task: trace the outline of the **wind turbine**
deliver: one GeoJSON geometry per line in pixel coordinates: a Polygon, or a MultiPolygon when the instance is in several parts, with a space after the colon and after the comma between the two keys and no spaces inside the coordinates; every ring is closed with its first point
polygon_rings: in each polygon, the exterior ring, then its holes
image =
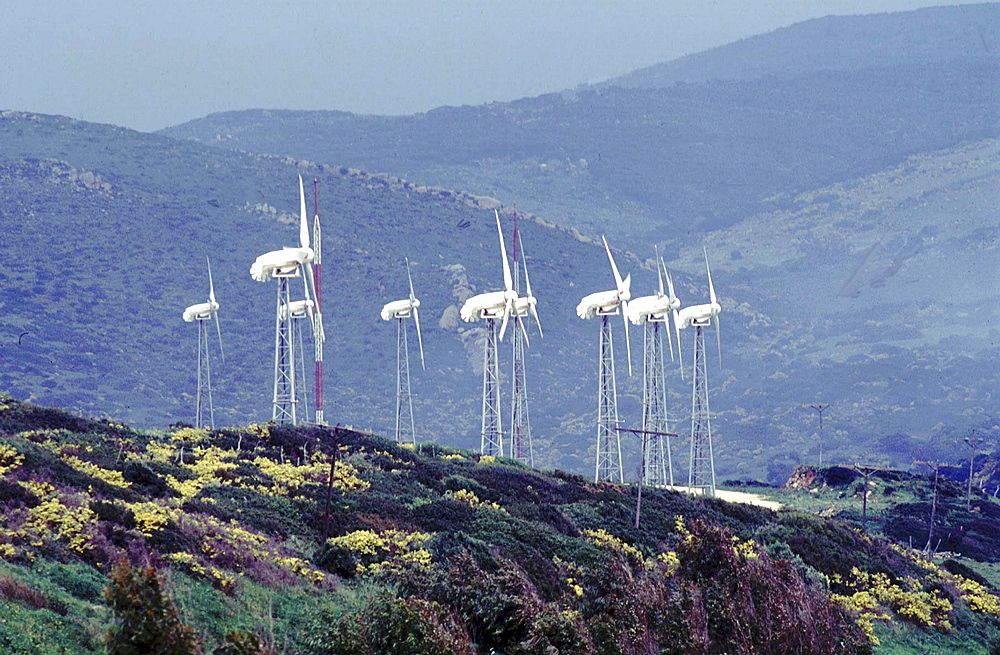
{"type": "Polygon", "coordinates": [[[218,316],[219,304],[216,299],[210,264],[210,260],[206,258],[208,266],[209,288],[208,302],[196,304],[188,307],[184,310],[182,317],[185,322],[198,322],[197,381],[196,414],[195,422],[197,427],[204,427],[205,411],[207,404],[207,414],[210,428],[215,429],[214,412],[211,384],[211,372],[209,356],[207,322],[214,320],[219,340],[220,354],[224,362],[224,355],[222,347],[221,330],[218,316]]]}
{"type": "Polygon", "coordinates": [[[300,199],[300,217],[299,246],[269,252],[257,257],[250,269],[250,275],[255,281],[265,282],[271,279],[278,280],[276,313],[274,379],[272,409],[272,420],[280,424],[290,423],[294,425],[298,423],[297,407],[298,401],[296,382],[294,313],[302,308],[292,304],[289,283],[289,279],[302,277],[309,317],[318,342],[322,342],[322,326],[321,317],[311,300],[310,285],[315,286],[312,265],[316,260],[316,253],[310,246],[310,235],[307,222],[303,179],[299,175],[300,199]]]}
{"type": "MultiPolygon", "coordinates": [[[[662,343],[662,333],[666,332],[672,361],[674,357],[670,328],[670,315],[680,307],[680,300],[676,297],[670,276],[657,252],[656,257],[658,288],[656,295],[634,298],[629,302],[626,314],[629,321],[635,325],[644,325],[643,389],[643,413],[642,430],[649,438],[643,440],[643,446],[649,449],[649,453],[643,453],[644,470],[642,483],[654,486],[674,486],[670,438],[662,435],[669,433],[667,414],[666,384],[662,343]],[[668,294],[664,290],[664,278],[667,282],[668,294]]],[[[680,343],[678,331],[678,349],[680,343]]]]}
{"type": "Polygon", "coordinates": [[[484,351],[483,392],[481,444],[481,454],[495,456],[504,456],[500,410],[500,397],[498,351],[497,347],[498,339],[502,341],[509,319],[513,312],[518,295],[514,289],[511,271],[507,257],[498,211],[494,210],[500,245],[505,290],[478,294],[467,299],[460,310],[461,319],[467,322],[486,320],[486,339],[484,351]],[[496,319],[503,319],[498,333],[496,319]]]}
{"type": "Polygon", "coordinates": [[[615,279],[617,289],[592,293],[583,298],[576,308],[578,316],[584,320],[598,315],[601,319],[599,359],[599,382],[597,432],[596,480],[616,480],[623,483],[623,473],[618,422],[617,398],[611,324],[610,317],[621,313],[625,324],[625,336],[630,376],[632,372],[627,313],[630,295],[630,274],[622,279],[607,242],[602,236],[615,279]]]}
{"type": "Polygon", "coordinates": [[[416,327],[422,368],[425,368],[418,309],[421,302],[416,298],[409,266],[408,258],[404,258],[409,285],[409,298],[390,302],[384,305],[379,316],[386,321],[397,319],[397,358],[395,436],[397,443],[402,442],[404,431],[409,433],[409,442],[415,444],[415,426],[410,381],[408,342],[404,321],[412,316],[416,327]],[[408,420],[408,428],[404,424],[408,420]]]}
{"type": "Polygon", "coordinates": [[[515,212],[514,219],[513,254],[514,266],[514,290],[520,294],[518,260],[522,260],[527,295],[515,300],[512,315],[514,321],[513,334],[513,355],[511,419],[511,457],[534,467],[533,453],[526,381],[526,371],[524,349],[529,344],[525,323],[529,314],[534,317],[540,336],[542,336],[542,330],[537,310],[537,301],[532,291],[520,233],[518,233],[515,212]]]}
{"type": "Polygon", "coordinates": [[[692,325],[695,329],[695,340],[692,385],[692,411],[691,444],[688,489],[693,493],[698,489],[705,496],[715,496],[716,488],[713,448],[708,397],[708,387],[705,357],[704,329],[715,321],[720,367],[721,369],[721,337],[719,316],[721,311],[712,280],[706,249],[704,253],[708,278],[710,302],[705,304],[689,306],[675,312],[675,320],[680,330],[692,325]]]}

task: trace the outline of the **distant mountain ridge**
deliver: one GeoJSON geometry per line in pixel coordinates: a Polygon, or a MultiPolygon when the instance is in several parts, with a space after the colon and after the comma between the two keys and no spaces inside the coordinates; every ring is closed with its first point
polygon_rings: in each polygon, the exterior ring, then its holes
{"type": "Polygon", "coordinates": [[[1000,3],[987,3],[925,8],[906,12],[849,16],[830,16],[806,21],[722,46],[637,70],[595,85],[599,87],[667,87],[680,82],[702,82],[710,80],[751,80],[770,76],[791,77],[821,70],[842,70],[892,66],[917,62],[932,63],[962,58],[995,57],[1000,51],[1000,3]]]}

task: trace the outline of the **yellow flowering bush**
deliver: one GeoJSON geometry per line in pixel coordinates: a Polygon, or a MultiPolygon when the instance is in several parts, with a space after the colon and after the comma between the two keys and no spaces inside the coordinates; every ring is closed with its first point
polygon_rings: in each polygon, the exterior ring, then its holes
{"type": "Polygon", "coordinates": [[[889,607],[901,618],[921,626],[932,627],[944,632],[951,631],[950,614],[953,606],[948,599],[922,589],[920,581],[912,578],[905,578],[901,586],[882,573],[867,573],[854,567],[846,580],[836,573],[830,577],[831,583],[843,585],[853,592],[849,594],[834,594],[833,598],[856,613],[862,626],[874,620],[887,618],[883,608],[889,607]]]}
{"type": "Polygon", "coordinates": [[[583,534],[590,542],[599,547],[618,552],[645,567],[645,559],[641,552],[636,548],[603,529],[596,530],[584,530],[583,534]]]}
{"type": "Polygon", "coordinates": [[[4,475],[18,468],[23,464],[24,458],[15,448],[4,444],[0,444],[0,475],[4,475]]]}
{"type": "Polygon", "coordinates": [[[124,488],[130,487],[131,483],[125,480],[122,473],[118,471],[104,468],[92,463],[71,455],[62,454],[60,458],[74,469],[101,480],[113,486],[124,488]]]}
{"type": "Polygon", "coordinates": [[[431,553],[423,547],[432,538],[431,534],[419,532],[407,532],[391,529],[385,531],[359,530],[340,537],[335,537],[328,540],[328,544],[345,548],[355,554],[359,560],[357,564],[357,571],[362,574],[367,573],[375,573],[387,567],[397,566],[401,563],[409,563],[421,565],[430,565],[432,561],[431,553]]]}
{"type": "Polygon", "coordinates": [[[160,530],[166,526],[171,517],[171,509],[152,502],[141,502],[127,505],[134,515],[137,528],[144,536],[151,537],[153,533],[160,530]]]}
{"type": "Polygon", "coordinates": [[[455,491],[446,491],[444,497],[450,499],[466,503],[474,507],[482,507],[492,509],[506,513],[506,510],[496,502],[489,502],[481,500],[472,490],[460,489],[455,491]]]}
{"type": "Polygon", "coordinates": [[[97,517],[86,505],[69,506],[54,494],[28,511],[28,517],[20,531],[33,547],[41,547],[46,541],[55,540],[65,542],[71,550],[84,554],[93,548],[93,534],[96,528],[97,517]]]}
{"type": "MultiPolygon", "coordinates": [[[[273,486],[259,486],[255,489],[261,493],[277,496],[288,495],[308,483],[321,484],[328,482],[329,464],[324,454],[315,453],[307,464],[299,465],[289,462],[281,463],[262,457],[255,458],[252,463],[273,480],[273,486]]],[[[334,486],[339,489],[353,491],[362,491],[370,488],[370,483],[359,477],[357,469],[352,464],[338,460],[334,472],[334,486]]]]}

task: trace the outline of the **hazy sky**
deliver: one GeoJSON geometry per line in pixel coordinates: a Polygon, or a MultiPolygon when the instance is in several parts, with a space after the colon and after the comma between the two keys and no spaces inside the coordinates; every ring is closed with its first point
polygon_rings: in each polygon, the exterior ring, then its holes
{"type": "Polygon", "coordinates": [[[821,15],[897,11],[958,2],[909,0],[416,0],[271,0],[0,0],[0,108],[56,114],[152,131],[218,111],[252,108],[332,109],[381,114],[413,113],[444,105],[473,104],[531,96],[599,80],[821,15]]]}

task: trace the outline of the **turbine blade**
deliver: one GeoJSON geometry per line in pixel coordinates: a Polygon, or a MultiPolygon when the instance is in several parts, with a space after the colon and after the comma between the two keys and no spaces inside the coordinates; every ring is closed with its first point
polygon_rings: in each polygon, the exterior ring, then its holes
{"type": "Polygon", "coordinates": [[[414,306],[412,310],[416,327],[417,334],[421,360],[422,370],[426,370],[425,367],[424,353],[422,343],[422,339],[419,318],[418,308],[414,306]]]}
{"type": "Polygon", "coordinates": [[[404,257],[408,279],[409,285],[410,296],[409,297],[411,304],[416,300],[414,289],[408,261],[408,258],[404,257]]]}
{"type": "Polygon", "coordinates": [[[310,290],[310,284],[314,281],[312,264],[307,264],[303,273],[304,292],[307,303],[312,303],[311,306],[307,306],[307,312],[309,317],[311,329],[314,336],[316,335],[317,326],[314,314],[316,306],[312,300],[312,296],[310,290]]]}
{"type": "Polygon", "coordinates": [[[717,342],[718,353],[720,369],[722,368],[722,360],[721,337],[721,326],[720,317],[718,314],[714,317],[715,319],[717,342]]]}
{"type": "Polygon", "coordinates": [[[664,263],[662,258],[660,258],[660,264],[662,267],[664,275],[666,279],[669,296],[672,300],[676,298],[674,287],[671,276],[664,263]]]}
{"type": "Polygon", "coordinates": [[[220,355],[222,362],[225,362],[221,331],[220,321],[217,310],[213,315],[214,317],[219,341],[220,349],[220,355]]]}
{"type": "Polygon", "coordinates": [[[705,248],[704,251],[707,272],[708,276],[709,289],[710,295],[710,301],[713,305],[717,303],[717,299],[712,280],[707,253],[707,248],[705,248]]]}
{"type": "Polygon", "coordinates": [[[673,315],[674,329],[678,344],[677,348],[679,365],[682,381],[684,379],[683,351],[680,337],[679,316],[678,311],[674,308],[673,315]]]}
{"type": "Polygon", "coordinates": [[[515,320],[520,327],[525,340],[526,345],[530,347],[530,342],[524,320],[520,318],[515,316],[515,320]]]}
{"type": "Polygon", "coordinates": [[[502,341],[504,336],[510,315],[510,301],[505,303],[504,312],[501,328],[499,336],[499,340],[502,341]]]}
{"type": "Polygon", "coordinates": [[[616,287],[620,292],[623,286],[623,282],[618,269],[614,260],[607,241],[606,239],[602,234],[602,239],[605,246],[608,257],[611,264],[616,283],[616,287]]]}
{"type": "Polygon", "coordinates": [[[299,175],[300,189],[300,246],[304,248],[310,247],[310,232],[307,223],[307,215],[306,202],[304,192],[304,183],[301,175],[299,175]]]}
{"type": "Polygon", "coordinates": [[[208,273],[210,284],[209,302],[215,303],[216,299],[214,290],[214,286],[210,264],[210,260],[207,256],[206,259],[208,266],[208,273]]]}
{"type": "Polygon", "coordinates": [[[530,309],[531,313],[535,320],[540,334],[540,337],[544,337],[540,320],[537,310],[534,304],[530,304],[530,309]]]}
{"type": "Polygon", "coordinates": [[[621,313],[622,313],[625,325],[625,335],[627,354],[629,376],[632,377],[632,369],[631,352],[629,334],[629,322],[627,316],[628,301],[622,301],[621,306],[621,313]]]}
{"type": "Polygon", "coordinates": [[[670,319],[668,314],[665,321],[666,325],[665,325],[668,338],[668,343],[670,354],[671,362],[675,361],[674,352],[671,333],[670,332],[670,319]]]}
{"type": "Polygon", "coordinates": [[[657,269],[658,283],[658,296],[662,297],[664,294],[664,285],[663,278],[661,270],[659,266],[659,260],[658,249],[654,244],[654,248],[655,264],[657,269]]]}
{"type": "Polygon", "coordinates": [[[525,276],[525,281],[527,294],[528,298],[533,296],[530,283],[530,279],[528,275],[528,270],[526,260],[526,256],[524,252],[523,242],[518,234],[518,242],[522,264],[525,276]]]}
{"type": "Polygon", "coordinates": [[[513,291],[513,283],[512,276],[508,260],[500,222],[498,210],[495,209],[495,215],[500,243],[503,268],[504,282],[506,291],[513,291]]]}
{"type": "Polygon", "coordinates": [[[629,273],[619,286],[619,295],[630,295],[630,289],[631,277],[629,273]]]}

